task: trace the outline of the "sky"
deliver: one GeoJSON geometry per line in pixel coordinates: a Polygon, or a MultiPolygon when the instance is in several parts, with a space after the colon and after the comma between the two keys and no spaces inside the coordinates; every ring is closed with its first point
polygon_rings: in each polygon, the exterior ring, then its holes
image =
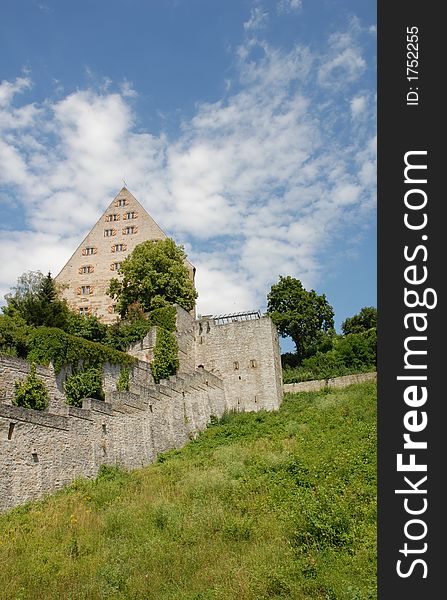
{"type": "MultiPolygon", "coordinates": [[[[29,0],[2,0],[0,6],[0,233],[4,255],[0,268],[0,303],[21,274],[31,269],[57,274],[124,183],[168,235],[184,246],[189,259],[197,268],[198,314],[217,314],[266,308],[267,294],[280,275],[297,277],[307,289],[325,295],[335,312],[336,329],[364,306],[376,306],[376,2],[366,0],[29,0]]],[[[291,342],[282,342],[282,350],[292,350],[291,342]]]]}

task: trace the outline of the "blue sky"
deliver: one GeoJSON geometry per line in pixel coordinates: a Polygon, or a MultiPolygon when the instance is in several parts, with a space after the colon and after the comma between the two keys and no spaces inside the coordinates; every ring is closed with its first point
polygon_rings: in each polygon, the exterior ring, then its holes
{"type": "Polygon", "coordinates": [[[375,187],[376,83],[376,3],[368,0],[263,0],[2,0],[0,26],[0,223],[3,249],[7,241],[8,259],[0,266],[0,297],[4,295],[26,269],[57,272],[124,183],[169,235],[185,246],[191,261],[197,266],[198,312],[211,314],[266,307],[266,294],[280,274],[298,277],[306,288],[325,294],[334,308],[337,326],[365,306],[376,305],[376,191],[375,187]]]}

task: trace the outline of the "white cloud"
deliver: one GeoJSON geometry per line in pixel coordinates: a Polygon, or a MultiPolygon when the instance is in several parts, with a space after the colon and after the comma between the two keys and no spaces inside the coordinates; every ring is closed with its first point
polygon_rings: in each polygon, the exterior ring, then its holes
{"type": "Polygon", "coordinates": [[[277,9],[279,13],[288,13],[295,12],[299,11],[302,7],[302,0],[279,0],[278,4],[277,5],[277,9]]]}
{"type": "Polygon", "coordinates": [[[0,84],[0,182],[23,209],[29,232],[1,233],[7,237],[13,259],[2,270],[0,289],[5,292],[23,271],[30,269],[57,272],[126,180],[129,188],[164,229],[187,247],[190,260],[196,265],[200,313],[221,313],[263,306],[266,293],[279,274],[297,276],[307,288],[316,286],[325,273],[324,254],[333,248],[334,241],[346,235],[347,227],[358,228],[369,221],[375,198],[375,165],[374,126],[353,118],[361,115],[369,91],[346,93],[345,107],[326,85],[339,68],[345,73],[336,85],[348,84],[366,69],[354,25],[348,31],[331,36],[327,51],[321,56],[299,45],[286,53],[264,42],[251,39],[238,49],[238,71],[225,100],[198,104],[194,117],[183,122],[178,138],[169,142],[165,137],[137,131],[129,97],[135,95],[130,84],[122,84],[120,91],[83,89],[37,105],[19,102],[18,94],[32,86],[27,77],[0,84]],[[322,91],[315,82],[324,83],[322,91]],[[338,127],[343,133],[332,134],[338,127]]]}
{"type": "Polygon", "coordinates": [[[248,21],[244,22],[243,26],[246,31],[254,31],[259,30],[265,28],[267,21],[268,17],[268,13],[264,11],[261,7],[257,6],[252,8],[250,14],[248,21]]]}
{"type": "Polygon", "coordinates": [[[354,119],[358,119],[364,114],[367,107],[367,96],[363,95],[355,96],[351,101],[350,105],[351,111],[351,117],[354,119]]]}

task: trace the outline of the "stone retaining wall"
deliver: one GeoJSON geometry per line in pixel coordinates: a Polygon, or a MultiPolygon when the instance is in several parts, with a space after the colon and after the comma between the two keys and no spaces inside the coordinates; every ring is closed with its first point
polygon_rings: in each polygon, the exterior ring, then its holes
{"type": "Polygon", "coordinates": [[[377,377],[377,372],[369,373],[365,373],[343,376],[325,380],[315,380],[297,383],[284,384],[284,392],[289,393],[308,392],[321,390],[327,387],[332,388],[342,388],[356,383],[360,383],[368,381],[376,381],[377,377]]]}

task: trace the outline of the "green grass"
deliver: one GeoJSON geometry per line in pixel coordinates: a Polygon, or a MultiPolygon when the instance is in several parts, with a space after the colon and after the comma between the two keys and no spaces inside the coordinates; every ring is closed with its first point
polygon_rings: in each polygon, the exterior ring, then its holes
{"type": "Polygon", "coordinates": [[[113,468],[104,468],[96,481],[81,480],[42,502],[31,503],[0,516],[0,597],[8,600],[71,599],[211,600],[220,599],[255,600],[288,598],[308,600],[373,600],[376,596],[376,414],[375,385],[367,383],[340,390],[287,396],[279,412],[227,415],[183,449],[163,454],[158,463],[130,474],[113,468]]]}

